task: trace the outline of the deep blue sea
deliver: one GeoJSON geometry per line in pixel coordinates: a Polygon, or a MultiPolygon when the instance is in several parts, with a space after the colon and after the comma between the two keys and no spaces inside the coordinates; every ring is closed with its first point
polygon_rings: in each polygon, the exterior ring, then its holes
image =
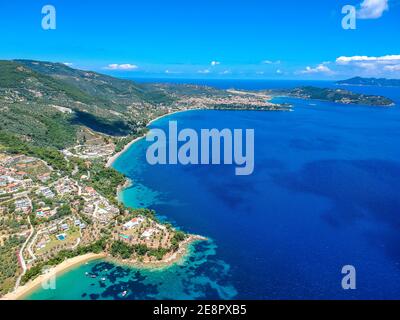
{"type": "MultiPolygon", "coordinates": [[[[146,207],[155,209],[161,218],[186,231],[210,237],[210,241],[194,244],[184,262],[161,270],[142,270],[116,266],[104,261],[96,261],[76,268],[59,277],[56,290],[37,290],[28,299],[122,299],[120,294],[124,289],[129,292],[125,299],[400,299],[400,88],[350,87],[344,88],[363,93],[385,95],[395,100],[398,106],[391,108],[345,105],[315,101],[281,98],[276,99],[294,104],[294,112],[208,111],[190,111],[169,116],[153,123],[151,127],[167,129],[169,120],[177,120],[179,128],[208,129],[214,128],[255,129],[255,170],[252,176],[235,176],[233,165],[209,166],[151,166],[146,162],[145,153],[149,143],[142,139],[116,161],[114,167],[133,180],[134,184],[120,196],[125,204],[134,207],[146,207]],[[341,286],[343,265],[353,265],[357,272],[357,290],[343,290],[341,286]],[[99,275],[96,279],[85,277],[85,271],[99,275]]],[[[201,82],[222,88],[257,89],[287,87],[310,84],[326,87],[335,85],[329,82],[251,81],[219,81],[201,82]]]]}

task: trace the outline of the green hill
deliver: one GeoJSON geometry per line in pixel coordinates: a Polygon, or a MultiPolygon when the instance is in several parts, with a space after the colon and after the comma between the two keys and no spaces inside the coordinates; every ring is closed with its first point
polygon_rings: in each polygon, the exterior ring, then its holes
{"type": "Polygon", "coordinates": [[[301,98],[308,99],[314,99],[344,104],[352,104],[372,106],[381,106],[386,107],[394,105],[394,102],[390,99],[383,96],[361,94],[341,89],[335,89],[323,88],[308,86],[288,90],[289,95],[301,98]]]}
{"type": "Polygon", "coordinates": [[[120,79],[90,71],[77,70],[60,63],[41,62],[28,60],[14,60],[17,62],[41,74],[50,76],[55,79],[60,80],[76,88],[90,96],[98,99],[110,108],[114,108],[117,111],[123,112],[126,107],[135,102],[146,102],[151,104],[168,103],[172,102],[171,97],[155,86],[148,84],[138,84],[128,80],[120,79]]]}
{"type": "Polygon", "coordinates": [[[93,72],[73,69],[63,64],[28,60],[16,60],[14,61],[0,61],[0,130],[16,135],[23,140],[35,145],[55,147],[60,149],[75,143],[76,137],[76,128],[81,125],[86,126],[96,131],[110,135],[122,136],[130,134],[142,126],[159,108],[163,108],[174,101],[171,94],[156,85],[141,85],[128,80],[119,79],[93,72]]]}

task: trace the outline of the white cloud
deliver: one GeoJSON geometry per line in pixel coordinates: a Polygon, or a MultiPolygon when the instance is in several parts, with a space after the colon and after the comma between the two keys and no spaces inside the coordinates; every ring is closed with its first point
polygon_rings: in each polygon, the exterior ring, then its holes
{"type": "Polygon", "coordinates": [[[129,64],[110,64],[104,69],[112,70],[116,70],[129,71],[133,70],[138,69],[138,67],[137,65],[129,64]]]}
{"type": "Polygon", "coordinates": [[[183,72],[168,70],[169,69],[165,70],[165,73],[168,74],[180,74],[183,72]]]}
{"type": "Polygon", "coordinates": [[[387,55],[383,56],[351,56],[349,57],[343,56],[336,59],[337,66],[345,66],[351,70],[351,68],[355,71],[367,75],[376,76],[380,75],[384,75],[384,71],[395,72],[400,71],[400,55],[387,55]]]}
{"type": "Polygon", "coordinates": [[[395,72],[400,71],[400,64],[396,65],[388,65],[384,67],[384,70],[392,72],[395,72]]]}
{"type": "Polygon", "coordinates": [[[65,62],[63,64],[69,67],[73,66],[73,63],[65,62]]]}
{"type": "Polygon", "coordinates": [[[315,74],[320,73],[331,74],[334,72],[324,63],[323,63],[313,68],[309,66],[307,66],[305,70],[300,71],[301,74],[315,74]]]}
{"type": "Polygon", "coordinates": [[[348,57],[346,56],[342,56],[336,59],[336,63],[341,64],[357,63],[366,62],[374,62],[384,64],[392,63],[398,61],[400,62],[400,55],[387,55],[378,57],[370,56],[352,56],[348,57]]]}
{"type": "Polygon", "coordinates": [[[387,77],[395,75],[400,75],[400,54],[388,54],[390,55],[374,56],[361,55],[353,56],[340,56],[333,62],[325,61],[314,67],[308,66],[303,70],[294,73],[296,74],[311,75],[341,76],[342,77],[358,76],[369,77],[387,77]]]}
{"type": "Polygon", "coordinates": [[[227,75],[225,74],[231,74],[231,71],[229,70],[224,70],[224,71],[219,74],[227,75]]]}
{"type": "Polygon", "coordinates": [[[276,71],[277,74],[282,74],[283,73],[282,70],[278,69],[276,71]]]}
{"type": "Polygon", "coordinates": [[[356,65],[364,69],[368,69],[371,70],[376,69],[377,65],[375,63],[365,62],[361,62],[356,65]]]}
{"type": "Polygon", "coordinates": [[[281,62],[280,60],[274,61],[269,60],[265,60],[260,63],[265,64],[280,64],[281,62]]]}
{"type": "Polygon", "coordinates": [[[211,72],[209,69],[204,69],[206,70],[199,70],[198,73],[203,74],[207,74],[211,72]]]}
{"type": "Polygon", "coordinates": [[[211,63],[211,67],[212,65],[213,67],[222,64],[218,61],[211,61],[210,65],[211,63]]]}
{"type": "Polygon", "coordinates": [[[375,19],[380,18],[383,14],[384,12],[389,10],[388,0],[365,0],[360,4],[360,8],[357,11],[357,17],[360,19],[375,19]]]}

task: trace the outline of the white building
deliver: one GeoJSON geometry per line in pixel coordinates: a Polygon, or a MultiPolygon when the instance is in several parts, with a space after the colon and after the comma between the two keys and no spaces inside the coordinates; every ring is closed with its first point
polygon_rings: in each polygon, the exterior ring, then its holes
{"type": "Polygon", "coordinates": [[[123,225],[123,227],[125,230],[129,230],[141,224],[144,220],[142,217],[136,217],[138,218],[134,218],[128,222],[123,225]]]}

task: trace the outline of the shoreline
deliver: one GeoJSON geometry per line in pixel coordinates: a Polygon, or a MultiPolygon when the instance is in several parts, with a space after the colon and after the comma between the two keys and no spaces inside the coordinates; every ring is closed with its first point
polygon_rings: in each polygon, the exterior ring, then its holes
{"type": "Polygon", "coordinates": [[[108,168],[112,167],[112,166],[117,159],[124,153],[134,144],[142,139],[146,137],[146,134],[143,135],[134,139],[126,145],[124,147],[121,151],[115,154],[108,159],[106,164],[105,167],[108,168]]]}
{"type": "MultiPolygon", "coordinates": [[[[114,263],[123,265],[134,268],[147,269],[157,269],[169,267],[181,261],[185,257],[189,250],[190,245],[198,241],[209,241],[206,237],[195,235],[189,235],[189,237],[181,243],[179,249],[170,256],[163,260],[150,262],[128,261],[123,261],[111,257],[105,253],[96,254],[90,253],[72,258],[66,260],[58,265],[51,268],[45,273],[30,281],[24,285],[19,287],[14,291],[7,294],[0,298],[0,300],[22,300],[40,287],[42,283],[47,281],[53,277],[55,273],[56,276],[60,275],[68,271],[72,268],[93,260],[102,259],[106,259],[114,263]]],[[[107,161],[106,168],[111,167],[118,158],[122,155],[133,145],[147,136],[147,133],[132,140],[119,152],[110,157],[107,161]]],[[[159,116],[148,122],[147,127],[158,120],[174,114],[199,109],[189,109],[185,110],[179,110],[159,116]]],[[[133,180],[127,179],[125,183],[117,188],[117,197],[125,189],[133,184],[133,180]]]]}
{"type": "Polygon", "coordinates": [[[190,111],[195,110],[201,110],[199,109],[194,108],[192,109],[177,110],[172,112],[159,116],[152,120],[150,120],[146,126],[147,127],[157,121],[168,116],[170,116],[174,114],[190,111]]]}
{"type": "Polygon", "coordinates": [[[112,257],[108,254],[103,252],[98,254],[90,253],[69,259],[56,266],[51,268],[45,273],[30,281],[24,285],[19,287],[16,291],[7,294],[0,298],[0,300],[22,300],[30,294],[39,289],[42,284],[43,283],[50,280],[54,275],[59,276],[67,272],[73,268],[80,266],[90,261],[104,259],[114,264],[132,268],[143,269],[162,269],[170,267],[178,263],[182,262],[189,252],[190,250],[190,246],[195,243],[201,241],[208,241],[209,239],[205,237],[197,235],[188,235],[190,236],[181,243],[178,250],[165,259],[159,261],[145,262],[140,262],[136,260],[123,260],[112,257]]]}
{"type": "Polygon", "coordinates": [[[132,186],[133,186],[133,182],[130,178],[126,178],[126,179],[125,183],[118,186],[117,191],[117,198],[118,202],[123,204],[123,198],[122,200],[121,196],[124,190],[132,186]]]}
{"type": "Polygon", "coordinates": [[[152,270],[157,269],[162,269],[171,267],[176,264],[180,263],[187,255],[189,253],[190,247],[193,244],[200,241],[209,241],[209,239],[205,237],[197,235],[189,235],[180,245],[178,250],[169,256],[165,259],[158,261],[145,262],[141,262],[136,260],[123,260],[116,258],[107,255],[106,260],[118,265],[132,268],[152,270]]]}
{"type": "MultiPolygon", "coordinates": [[[[110,168],[118,158],[124,154],[132,145],[139,141],[143,139],[147,136],[147,133],[143,135],[134,139],[126,145],[125,145],[123,149],[109,158],[108,159],[106,164],[106,168],[110,168]]],[[[159,116],[149,121],[146,126],[147,127],[157,121],[168,116],[179,113],[194,110],[200,110],[198,109],[189,109],[185,110],[179,110],[159,116]]]]}
{"type": "Polygon", "coordinates": [[[89,253],[84,255],[79,256],[66,260],[60,264],[50,269],[46,273],[41,275],[22,286],[18,287],[16,291],[7,294],[0,298],[0,300],[21,300],[28,295],[36,290],[42,283],[51,279],[54,275],[58,276],[63,274],[69,270],[74,267],[90,261],[105,258],[106,254],[102,253],[98,254],[93,253],[89,253]]]}

